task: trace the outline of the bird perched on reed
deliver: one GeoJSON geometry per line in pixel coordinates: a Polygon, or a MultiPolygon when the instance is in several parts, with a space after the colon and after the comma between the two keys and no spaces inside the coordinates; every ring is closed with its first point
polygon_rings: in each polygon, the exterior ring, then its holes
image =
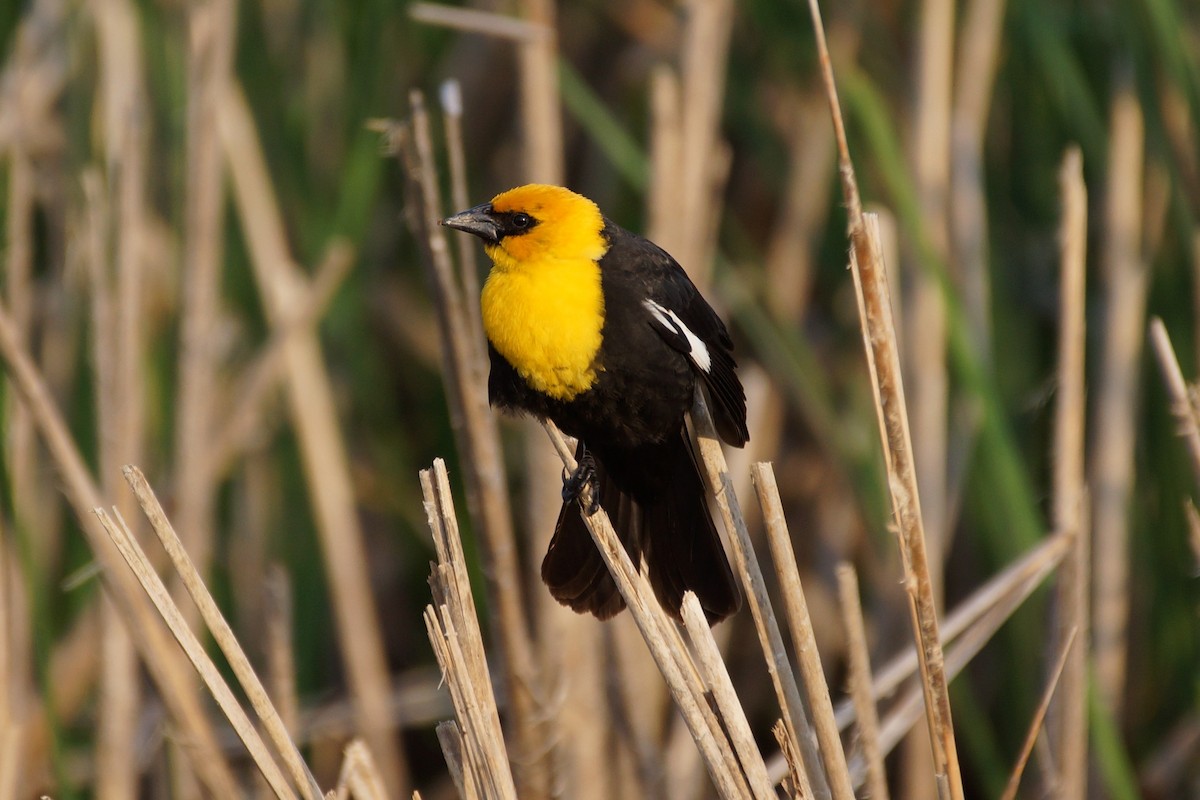
{"type": "Polygon", "coordinates": [[[480,298],[490,360],[489,399],[493,406],[551,420],[578,441],[579,470],[564,482],[564,503],[540,573],[555,599],[573,609],[605,619],[621,611],[625,604],[585,526],[578,494],[588,481],[636,566],[645,563],[651,586],[663,607],[677,618],[685,590],[695,592],[711,623],[735,612],[741,600],[711,515],[683,416],[691,408],[697,377],[708,391],[718,434],[737,447],[747,443],[745,393],[736,375],[731,340],[724,325],[677,262],[661,248],[604,217],[594,202],[563,187],[529,184],[501,193],[486,203],[441,220],[443,225],[479,236],[493,264],[480,298]]]}

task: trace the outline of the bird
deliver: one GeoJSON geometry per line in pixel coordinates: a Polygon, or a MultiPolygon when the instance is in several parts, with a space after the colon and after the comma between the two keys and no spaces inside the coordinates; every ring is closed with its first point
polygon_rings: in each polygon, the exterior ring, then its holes
{"type": "Polygon", "coordinates": [[[498,194],[489,201],[443,219],[440,224],[481,238],[492,265],[481,292],[480,309],[489,357],[488,396],[492,407],[549,421],[577,440],[577,471],[564,478],[563,503],[540,573],[553,598],[575,611],[608,620],[626,607],[583,519],[603,507],[636,568],[643,566],[659,604],[677,620],[686,590],[694,591],[711,625],[736,612],[742,600],[713,520],[685,418],[693,403],[697,381],[707,391],[716,432],[729,445],[741,447],[749,440],[745,394],[737,375],[730,332],[680,265],[663,248],[607,219],[593,200],[561,186],[530,183],[498,194]],[[584,484],[592,486],[590,507],[578,502],[584,484]]]}

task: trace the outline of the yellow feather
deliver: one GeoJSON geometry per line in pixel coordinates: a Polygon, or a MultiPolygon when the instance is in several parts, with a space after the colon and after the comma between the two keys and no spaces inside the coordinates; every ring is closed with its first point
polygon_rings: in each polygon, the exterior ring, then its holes
{"type": "Polygon", "coordinates": [[[482,291],[481,306],[484,329],[489,340],[533,389],[567,402],[592,386],[596,378],[595,357],[599,350],[604,319],[604,305],[598,261],[608,247],[602,235],[603,219],[594,202],[560,187],[530,185],[505,192],[493,199],[493,207],[500,211],[525,211],[539,223],[523,235],[504,237],[499,245],[486,247],[494,265],[482,291]]]}

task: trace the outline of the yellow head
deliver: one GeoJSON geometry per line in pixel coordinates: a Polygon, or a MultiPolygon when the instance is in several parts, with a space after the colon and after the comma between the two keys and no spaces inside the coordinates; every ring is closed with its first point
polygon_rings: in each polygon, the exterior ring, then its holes
{"type": "Polygon", "coordinates": [[[590,199],[562,187],[540,184],[529,184],[498,194],[490,202],[452,216],[442,221],[446,226],[473,233],[484,241],[486,251],[498,269],[507,270],[546,261],[567,260],[598,261],[608,247],[601,233],[605,223],[599,209],[590,199]]]}
{"type": "Polygon", "coordinates": [[[594,385],[598,368],[595,360],[601,345],[604,322],[604,303],[599,261],[607,249],[601,212],[592,201],[563,187],[529,184],[500,194],[487,203],[442,220],[443,225],[471,233],[482,239],[494,265],[482,290],[481,308],[484,331],[489,341],[532,388],[558,400],[571,400],[594,385]]]}

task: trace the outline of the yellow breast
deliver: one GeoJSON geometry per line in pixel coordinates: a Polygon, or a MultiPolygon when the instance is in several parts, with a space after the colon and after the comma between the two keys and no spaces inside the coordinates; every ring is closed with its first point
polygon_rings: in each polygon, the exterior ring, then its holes
{"type": "Polygon", "coordinates": [[[488,248],[495,263],[483,289],[481,300],[483,326],[489,341],[533,389],[560,400],[570,400],[593,385],[596,379],[595,359],[601,344],[604,311],[599,265],[592,259],[554,259],[513,261],[502,252],[488,248]]]}

